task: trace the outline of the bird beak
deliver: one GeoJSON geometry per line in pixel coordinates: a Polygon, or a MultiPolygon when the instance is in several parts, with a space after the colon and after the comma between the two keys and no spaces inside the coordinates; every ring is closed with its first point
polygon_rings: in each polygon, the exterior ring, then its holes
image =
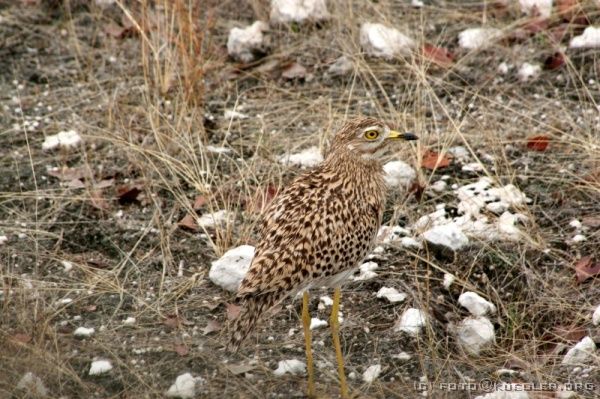
{"type": "Polygon", "coordinates": [[[417,140],[418,138],[415,134],[410,132],[402,133],[395,131],[391,130],[387,138],[390,139],[399,139],[409,141],[417,140]]]}

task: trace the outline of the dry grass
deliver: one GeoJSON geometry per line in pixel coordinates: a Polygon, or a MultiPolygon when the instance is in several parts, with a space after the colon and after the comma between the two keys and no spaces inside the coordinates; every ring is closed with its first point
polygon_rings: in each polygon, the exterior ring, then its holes
{"type": "MultiPolygon", "coordinates": [[[[447,70],[433,66],[418,56],[386,62],[364,56],[357,41],[362,21],[382,21],[413,33],[418,40],[455,48],[458,31],[484,22],[510,32],[523,21],[515,9],[503,15],[478,3],[412,9],[400,2],[329,2],[333,19],[321,26],[272,27],[270,54],[255,66],[238,68],[223,55],[227,31],[267,13],[261,0],[245,4],[179,0],[155,4],[121,2],[109,9],[72,3],[63,13],[53,8],[54,17],[37,7],[0,6],[0,59],[1,117],[0,232],[10,238],[1,248],[0,397],[22,397],[15,385],[27,370],[41,376],[53,397],[161,397],[177,375],[187,371],[207,379],[200,397],[287,397],[301,395],[305,387],[304,377],[274,378],[271,371],[280,359],[303,358],[302,334],[287,335],[290,328],[299,329],[297,303],[291,303],[263,325],[246,350],[235,356],[223,351],[224,332],[203,334],[209,320],[226,324],[225,309],[235,298],[211,284],[207,277],[210,262],[232,246],[253,242],[258,213],[250,211],[268,186],[283,187],[298,171],[277,162],[278,155],[316,145],[325,150],[328,138],[345,119],[358,113],[377,116],[423,137],[415,148],[403,148],[396,156],[418,166],[424,148],[442,152],[454,145],[464,145],[495,182],[520,186],[534,202],[521,211],[531,217],[520,243],[477,243],[455,258],[395,247],[381,257],[379,278],[345,287],[343,342],[353,392],[360,397],[421,397],[414,384],[425,374],[431,382],[461,382],[495,377],[494,371],[508,365],[521,369],[522,374],[501,379],[516,382],[592,382],[600,390],[599,360],[596,356],[589,377],[576,377],[559,364],[565,349],[575,343],[557,336],[556,326],[579,328],[599,342],[599,331],[589,319],[599,297],[598,278],[576,285],[572,267],[582,255],[600,256],[598,228],[588,230],[583,244],[565,244],[573,234],[569,220],[600,214],[600,153],[598,93],[597,56],[593,51],[570,52],[567,64],[559,71],[544,71],[536,82],[521,84],[513,72],[500,78],[495,67],[500,63],[542,62],[555,48],[545,33],[471,53],[458,51],[457,63],[447,70]],[[476,358],[461,353],[447,327],[467,316],[456,300],[467,289],[478,292],[499,307],[493,319],[497,342],[492,351],[476,358]],[[228,209],[235,217],[217,229],[186,230],[177,226],[200,194],[206,201],[199,213],[228,209]],[[418,340],[392,333],[393,324],[408,305],[429,310],[431,325],[418,340]],[[73,152],[43,153],[40,146],[45,136],[71,128],[83,133],[86,144],[73,152]],[[47,165],[87,169],[84,188],[76,189],[48,175],[47,165]],[[280,79],[279,66],[293,60],[302,63],[314,76],[304,82],[280,79]],[[337,80],[325,76],[329,63],[345,53],[356,66],[351,75],[337,80]],[[389,305],[375,299],[374,292],[385,284],[411,294],[404,305],[389,305]],[[115,368],[107,377],[88,377],[89,362],[97,357],[110,359],[115,368]],[[538,153],[525,150],[526,138],[540,133],[552,138],[551,150],[538,153]],[[131,37],[115,38],[103,32],[110,20],[129,25],[131,37]],[[371,364],[382,363],[383,373],[372,385],[363,384],[359,376],[371,364]],[[227,366],[244,361],[256,365],[247,378],[233,375],[227,366]],[[118,201],[118,187],[142,189],[134,203],[118,201]],[[97,328],[92,338],[75,339],[71,331],[82,325],[97,328]],[[458,277],[449,293],[440,286],[445,272],[458,277]],[[226,120],[224,110],[233,108],[252,117],[226,120]],[[230,148],[229,154],[215,154],[205,150],[208,144],[230,148]],[[40,127],[30,132],[24,122],[40,116],[40,127]],[[403,362],[391,357],[404,350],[413,358],[403,362]],[[98,182],[114,179],[108,188],[98,189],[98,182]],[[134,327],[122,324],[127,317],[137,318],[134,327]],[[73,269],[66,273],[62,261],[72,262],[73,269]],[[19,90],[12,80],[25,84],[19,90]]],[[[388,204],[386,222],[408,225],[454,197],[448,193],[417,198],[409,193],[394,193],[388,204]]],[[[337,395],[333,353],[326,329],[315,331],[318,390],[327,398],[337,395]]],[[[462,184],[477,178],[455,166],[440,171],[419,170],[419,182],[425,186],[447,173],[451,183],[462,184]]],[[[430,397],[469,397],[475,393],[435,390],[430,397]]],[[[588,19],[597,20],[597,9],[586,4],[588,19]]]]}

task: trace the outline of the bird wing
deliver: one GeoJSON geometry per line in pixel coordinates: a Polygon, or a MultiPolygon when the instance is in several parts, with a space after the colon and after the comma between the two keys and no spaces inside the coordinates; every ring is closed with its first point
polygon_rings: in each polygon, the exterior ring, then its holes
{"type": "Polygon", "coordinates": [[[285,290],[292,292],[319,278],[332,275],[354,266],[366,256],[378,230],[382,204],[349,204],[350,198],[341,191],[343,183],[318,170],[300,177],[279,196],[273,202],[265,213],[255,256],[246,275],[238,291],[238,297],[285,290]],[[366,207],[361,211],[357,211],[357,207],[366,207]]]}

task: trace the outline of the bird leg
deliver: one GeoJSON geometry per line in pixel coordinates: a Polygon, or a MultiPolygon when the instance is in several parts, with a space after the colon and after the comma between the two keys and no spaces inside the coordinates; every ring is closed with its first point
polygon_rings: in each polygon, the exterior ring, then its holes
{"type": "Polygon", "coordinates": [[[308,384],[308,398],[315,398],[314,377],[313,358],[312,354],[311,343],[311,332],[310,328],[311,320],[309,312],[309,298],[308,291],[304,291],[303,295],[302,318],[304,330],[305,344],[307,364],[308,384]]]}
{"type": "Polygon", "coordinates": [[[344,367],[344,363],[339,336],[339,310],[341,291],[339,287],[337,287],[334,292],[334,296],[331,316],[330,317],[330,324],[334,347],[335,347],[337,364],[341,390],[341,397],[345,399],[349,398],[344,367]]]}

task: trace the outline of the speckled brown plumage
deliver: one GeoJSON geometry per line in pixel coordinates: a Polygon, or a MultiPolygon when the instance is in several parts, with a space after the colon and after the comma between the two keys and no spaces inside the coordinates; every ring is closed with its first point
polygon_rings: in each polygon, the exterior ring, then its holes
{"type": "Polygon", "coordinates": [[[382,166],[380,160],[390,145],[391,131],[382,123],[372,118],[357,118],[347,123],[335,136],[326,158],[319,166],[299,176],[275,198],[265,213],[254,258],[248,271],[238,290],[238,296],[244,303],[243,308],[232,329],[231,348],[237,349],[263,313],[287,297],[311,285],[321,286],[325,285],[338,286],[345,277],[355,270],[372,248],[381,222],[386,191],[382,166]],[[374,135],[373,130],[378,132],[378,138],[372,140],[365,137],[374,135]]]}

